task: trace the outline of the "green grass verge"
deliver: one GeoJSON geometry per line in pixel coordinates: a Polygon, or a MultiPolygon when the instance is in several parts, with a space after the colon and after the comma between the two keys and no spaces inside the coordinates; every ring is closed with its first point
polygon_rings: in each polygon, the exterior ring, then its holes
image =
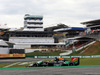
{"type": "Polygon", "coordinates": [[[100,65],[100,58],[81,58],[80,61],[80,65],[100,65]]]}
{"type": "MultiPolygon", "coordinates": [[[[80,65],[100,65],[100,58],[80,58],[80,65]]],[[[72,59],[67,59],[70,60],[72,59]]]]}
{"type": "Polygon", "coordinates": [[[0,68],[2,68],[8,65],[12,64],[14,63],[0,63],[0,68]]]}

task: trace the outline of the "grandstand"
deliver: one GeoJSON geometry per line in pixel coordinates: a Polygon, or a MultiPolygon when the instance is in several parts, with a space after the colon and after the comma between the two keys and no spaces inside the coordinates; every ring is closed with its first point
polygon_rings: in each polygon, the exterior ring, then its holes
{"type": "Polygon", "coordinates": [[[0,28],[0,39],[7,40],[8,40],[8,34],[7,33],[9,29],[6,25],[1,25],[0,28]]]}
{"type": "MultiPolygon", "coordinates": [[[[76,50],[77,49],[86,45],[94,41],[94,39],[85,37],[78,37],[73,39],[74,42],[69,44],[67,47],[67,50],[72,50],[73,48],[73,43],[76,50]],[[75,40],[77,41],[74,41],[75,40]]],[[[70,38],[69,40],[71,40],[70,38]]]]}
{"type": "Polygon", "coordinates": [[[84,32],[87,28],[77,27],[67,27],[69,28],[65,28],[55,29],[54,32],[63,33],[64,33],[67,38],[69,38],[73,37],[78,36],[80,32],[84,32]]]}
{"type": "Polygon", "coordinates": [[[16,43],[54,43],[54,41],[53,37],[43,37],[45,38],[41,37],[36,37],[38,38],[34,37],[10,37],[9,40],[9,42],[16,43]]]}
{"type": "MultiPolygon", "coordinates": [[[[25,48],[25,45],[27,49],[29,47],[30,49],[32,45],[39,45],[37,46],[46,45],[54,45],[52,46],[62,45],[60,44],[57,42],[56,42],[54,37],[53,36],[54,32],[49,32],[45,31],[47,32],[43,31],[42,32],[38,31],[37,32],[35,31],[11,31],[7,32],[9,33],[9,42],[17,44],[13,46],[15,47],[15,48],[19,46],[21,47],[19,48],[25,48]]],[[[64,45],[64,44],[65,43],[61,44],[64,45]]]]}
{"type": "Polygon", "coordinates": [[[71,40],[72,40],[76,38],[81,38],[76,36],[80,36],[79,35],[80,32],[84,32],[86,29],[87,28],[77,27],[66,27],[68,28],[63,28],[55,29],[54,32],[56,32],[55,36],[61,43],[61,41],[67,43],[65,42],[70,42],[71,43],[70,39],[71,40]]]}
{"type": "MultiPolygon", "coordinates": [[[[91,38],[94,38],[96,40],[100,41],[100,19],[97,20],[92,20],[92,21],[82,22],[81,24],[86,25],[86,26],[88,29],[85,31],[85,35],[84,36],[86,36],[86,37],[91,37],[91,38]]],[[[82,36],[83,36],[83,35],[82,36]]]]}
{"type": "Polygon", "coordinates": [[[87,28],[94,29],[100,29],[100,19],[96,20],[95,20],[84,22],[83,22],[80,24],[86,25],[87,28]]]}
{"type": "Polygon", "coordinates": [[[87,32],[87,28],[75,27],[69,27],[67,28],[62,28],[54,30],[54,32],[57,32],[59,34],[63,34],[63,38],[62,36],[60,37],[59,37],[56,35],[60,42],[61,42],[61,41],[66,43],[65,50],[69,53],[63,53],[65,54],[69,54],[75,51],[81,50],[82,48],[86,47],[92,43],[95,39],[84,36],[79,36],[81,32],[82,34],[80,35],[86,35],[85,32],[86,30],[87,32]]]}
{"type": "MultiPolygon", "coordinates": [[[[5,35],[0,36],[0,38],[11,43],[15,43],[13,44],[13,48],[18,49],[31,49],[48,50],[72,50],[73,48],[73,43],[76,49],[77,49],[95,40],[93,39],[92,39],[86,36],[88,34],[92,34],[90,33],[94,34],[94,32],[97,36],[99,31],[99,20],[97,20],[89,22],[84,22],[81,24],[87,25],[87,28],[77,27],[68,27],[67,25],[63,24],[59,24],[56,26],[50,27],[43,29],[43,16],[35,15],[37,16],[33,15],[26,14],[24,18],[24,28],[16,30],[10,30],[5,32],[5,35]],[[96,31],[97,29],[98,31],[96,31]],[[96,26],[93,26],[94,25],[96,26]]],[[[94,37],[96,37],[95,35],[94,37]]]]}

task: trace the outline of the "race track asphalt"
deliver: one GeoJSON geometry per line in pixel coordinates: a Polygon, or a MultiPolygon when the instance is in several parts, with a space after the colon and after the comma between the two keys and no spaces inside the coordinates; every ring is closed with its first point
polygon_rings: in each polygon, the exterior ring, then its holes
{"type": "Polygon", "coordinates": [[[1,68],[0,72],[0,75],[100,75],[100,67],[64,67],[66,68],[60,67],[62,68],[38,68],[24,69],[4,69],[2,70],[1,68]]]}
{"type": "Polygon", "coordinates": [[[27,58],[25,59],[0,59],[0,63],[5,63],[18,62],[24,62],[35,61],[46,60],[50,60],[50,58],[45,58],[47,59],[41,58],[27,58]]]}

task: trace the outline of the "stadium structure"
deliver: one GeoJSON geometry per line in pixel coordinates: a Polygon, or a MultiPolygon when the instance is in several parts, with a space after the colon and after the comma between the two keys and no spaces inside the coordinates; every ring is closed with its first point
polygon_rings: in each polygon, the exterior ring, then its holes
{"type": "Polygon", "coordinates": [[[24,17],[24,30],[27,31],[44,31],[43,26],[43,16],[39,15],[34,15],[26,14],[24,17]]]}
{"type": "MultiPolygon", "coordinates": [[[[81,50],[81,47],[85,46],[85,45],[90,43],[94,41],[94,39],[92,38],[87,37],[83,36],[79,36],[81,32],[82,33],[84,33],[82,35],[84,35],[85,30],[86,32],[87,28],[77,27],[67,27],[69,28],[64,28],[53,30],[56,32],[60,34],[62,34],[63,33],[65,37],[63,38],[59,38],[59,40],[63,40],[64,41],[66,46],[65,49],[68,50],[73,50],[71,51],[76,50],[80,48],[81,50]]],[[[58,36],[57,37],[58,39],[58,36]]]]}
{"type": "MultiPolygon", "coordinates": [[[[94,28],[89,27],[91,28],[74,27],[68,27],[67,25],[61,24],[60,24],[56,26],[45,28],[43,28],[43,16],[39,15],[34,15],[26,14],[24,17],[24,28],[22,29],[11,30],[10,28],[3,29],[3,28],[0,29],[1,33],[0,34],[0,39],[4,40],[8,45],[6,45],[7,49],[8,50],[3,53],[4,54],[24,54],[26,52],[31,52],[37,50],[45,51],[48,50],[50,51],[55,50],[53,51],[58,50],[73,50],[74,48],[77,49],[81,47],[94,41],[94,39],[92,38],[87,37],[83,36],[78,36],[80,35],[84,35],[88,34],[86,33],[90,28],[90,30],[94,28]],[[22,52],[20,51],[18,50],[22,50],[22,52]],[[23,51],[24,50],[26,51],[23,51]]],[[[12,56],[19,56],[17,55],[7,55],[11,57],[12,56]]],[[[87,27],[88,27],[93,25],[87,25],[87,27]]],[[[24,55],[18,55],[21,56],[26,56],[24,55]]],[[[81,24],[85,24],[87,23],[83,23],[81,24]]],[[[98,24],[97,26],[99,26],[98,24]]]]}
{"type": "Polygon", "coordinates": [[[98,20],[95,20],[83,22],[80,24],[87,25],[85,26],[89,29],[86,30],[86,35],[84,35],[91,38],[95,38],[93,39],[100,41],[100,19],[96,19],[98,20]]]}
{"type": "MultiPolygon", "coordinates": [[[[59,46],[61,47],[65,45],[65,43],[63,42],[58,42],[54,36],[54,34],[57,32],[49,31],[45,31],[43,28],[43,16],[37,15],[32,15],[26,14],[24,18],[24,29],[21,30],[21,29],[12,30],[8,28],[9,29],[4,30],[5,32],[4,34],[0,36],[0,38],[4,40],[5,41],[9,42],[9,48],[18,49],[25,49],[25,50],[27,49],[26,53],[28,51],[30,51],[30,49],[37,50],[51,50],[55,49],[55,50],[59,49],[56,47],[59,46]]],[[[5,54],[9,54],[9,52],[7,53],[6,51],[5,54]]]]}
{"type": "Polygon", "coordinates": [[[80,24],[86,25],[87,28],[94,29],[100,29],[100,19],[96,20],[95,20],[83,22],[80,24]]]}
{"type": "Polygon", "coordinates": [[[40,48],[41,50],[41,48],[45,50],[45,49],[53,47],[51,48],[53,48],[57,46],[62,46],[66,43],[62,43],[58,42],[54,36],[55,32],[51,31],[45,31],[43,27],[43,16],[37,15],[32,15],[26,14],[24,18],[24,29],[19,31],[20,30],[16,31],[8,31],[9,37],[9,42],[14,43],[15,43],[14,48],[20,48],[24,49],[22,48],[26,49],[24,48],[31,49],[29,48],[36,49],[40,48]]]}

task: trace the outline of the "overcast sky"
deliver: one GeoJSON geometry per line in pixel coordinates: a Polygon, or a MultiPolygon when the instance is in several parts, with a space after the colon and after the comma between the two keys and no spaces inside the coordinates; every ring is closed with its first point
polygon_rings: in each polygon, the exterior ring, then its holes
{"type": "Polygon", "coordinates": [[[91,20],[100,19],[100,0],[0,0],[0,24],[7,24],[8,27],[23,27],[24,25],[23,20],[24,22],[24,15],[26,14],[39,15],[43,15],[44,19],[44,27],[48,27],[50,26],[57,25],[59,23],[63,23],[69,26],[74,27],[80,27],[84,26],[79,23],[82,22],[83,22],[91,20]]]}

